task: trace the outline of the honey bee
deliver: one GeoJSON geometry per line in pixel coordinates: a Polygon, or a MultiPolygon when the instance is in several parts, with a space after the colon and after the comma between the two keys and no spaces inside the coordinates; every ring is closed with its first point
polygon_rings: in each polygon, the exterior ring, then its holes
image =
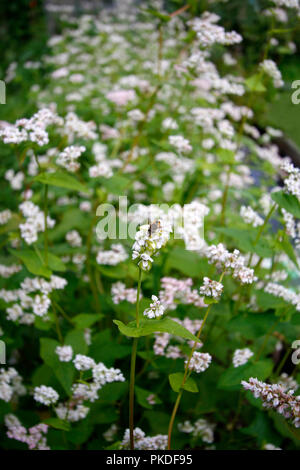
{"type": "Polygon", "coordinates": [[[153,222],[155,223],[150,224],[148,231],[148,235],[151,236],[157,229],[161,228],[161,223],[158,219],[158,221],[153,222]]]}

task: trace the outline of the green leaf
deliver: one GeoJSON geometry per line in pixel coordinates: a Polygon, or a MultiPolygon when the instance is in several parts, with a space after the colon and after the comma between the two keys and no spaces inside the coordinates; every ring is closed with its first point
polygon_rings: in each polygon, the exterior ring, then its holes
{"type": "Polygon", "coordinates": [[[278,248],[283,250],[294,264],[295,264],[296,268],[299,269],[299,267],[296,255],[295,255],[293,247],[289,240],[288,236],[287,235],[284,231],[281,231],[281,238],[280,242],[277,243],[278,248]]]}
{"type": "Polygon", "coordinates": [[[54,173],[41,173],[34,178],[34,181],[49,185],[54,186],[60,187],[85,193],[89,193],[89,189],[68,173],[58,171],[54,173]]]}
{"type": "Polygon", "coordinates": [[[286,193],[282,191],[278,191],[271,194],[272,199],[282,208],[283,208],[293,215],[297,218],[300,218],[300,204],[296,196],[289,194],[286,193]]]}
{"type": "Polygon", "coordinates": [[[221,376],[218,383],[218,388],[224,390],[241,390],[242,385],[241,384],[242,379],[247,381],[250,377],[255,377],[260,380],[264,380],[271,374],[273,367],[273,362],[270,360],[262,360],[255,363],[250,362],[244,365],[237,367],[230,366],[221,376]]]}
{"type": "MultiPolygon", "coordinates": [[[[60,345],[58,341],[50,338],[40,338],[40,357],[44,360],[45,364],[49,366],[52,370],[60,383],[68,395],[70,395],[74,377],[75,371],[73,364],[70,362],[66,362],[64,363],[59,360],[58,356],[55,351],[56,347],[60,345]]],[[[66,346],[71,343],[65,342],[66,346]]]]}
{"type": "Polygon", "coordinates": [[[118,320],[112,320],[118,327],[121,333],[129,337],[137,337],[146,336],[156,332],[164,332],[190,340],[200,342],[200,340],[185,328],[183,326],[167,317],[160,320],[144,320],[140,322],[140,326],[138,329],[136,326],[136,322],[130,322],[127,326],[122,322],[118,320]]]}
{"type": "Polygon", "coordinates": [[[138,401],[139,405],[147,409],[152,409],[154,405],[152,405],[148,402],[147,398],[151,395],[154,395],[154,398],[155,404],[161,404],[162,402],[157,396],[150,391],[139,387],[135,386],[135,392],[137,399],[137,403],[138,401]]]}
{"type": "Polygon", "coordinates": [[[181,387],[182,382],[184,377],[184,373],[178,372],[179,373],[174,373],[169,375],[169,381],[172,389],[177,393],[179,392],[181,388],[192,393],[196,393],[199,391],[197,385],[194,380],[190,377],[187,379],[183,387],[181,387]]]}
{"type": "Polygon", "coordinates": [[[131,185],[129,179],[123,176],[115,175],[110,178],[103,178],[99,179],[101,182],[101,186],[102,186],[110,193],[118,195],[124,195],[124,193],[125,189],[129,187],[131,185]]]}
{"type": "Polygon", "coordinates": [[[43,423],[47,425],[56,429],[67,431],[71,430],[70,429],[70,425],[69,423],[58,418],[49,418],[43,421],[43,423]]]}
{"type": "Polygon", "coordinates": [[[86,354],[88,350],[88,347],[84,338],[84,332],[81,330],[72,330],[70,331],[69,331],[65,338],[64,342],[67,346],[68,345],[72,346],[74,353],[75,354],[86,354]]]}
{"type": "Polygon", "coordinates": [[[253,92],[264,92],[266,91],[266,87],[264,85],[262,81],[262,78],[260,74],[256,74],[252,76],[245,80],[245,83],[248,89],[253,92]]]}
{"type": "Polygon", "coordinates": [[[37,276],[43,276],[49,278],[52,274],[51,270],[47,268],[35,251],[31,250],[23,250],[19,251],[10,249],[9,252],[13,255],[20,259],[24,264],[29,272],[37,276]]]}
{"type": "Polygon", "coordinates": [[[78,329],[83,329],[91,327],[91,326],[102,318],[103,318],[103,314],[95,314],[81,313],[83,314],[79,314],[74,317],[72,317],[72,320],[75,324],[78,329]]]}

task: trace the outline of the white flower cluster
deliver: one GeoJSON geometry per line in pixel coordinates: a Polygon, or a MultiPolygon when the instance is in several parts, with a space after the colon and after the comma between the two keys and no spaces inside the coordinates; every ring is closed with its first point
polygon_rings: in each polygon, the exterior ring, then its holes
{"type": "MultiPolygon", "coordinates": [[[[146,436],[145,432],[138,428],[134,428],[134,445],[136,450],[167,450],[168,435],[158,435],[151,437],[146,436]]],[[[130,434],[129,429],[126,429],[120,447],[122,449],[129,449],[130,443],[130,434]]]]}
{"type": "Polygon", "coordinates": [[[273,282],[270,282],[265,286],[264,291],[277,297],[281,298],[287,302],[290,303],[295,306],[296,310],[300,312],[300,295],[281,285],[273,282]]]}
{"type": "Polygon", "coordinates": [[[165,309],[158,297],[154,295],[152,295],[152,302],[150,305],[150,307],[144,310],[143,315],[151,319],[153,318],[157,318],[161,317],[164,313],[165,309]]]}
{"type": "Polygon", "coordinates": [[[8,403],[14,396],[22,396],[26,394],[26,390],[22,383],[22,378],[14,368],[10,367],[8,369],[0,368],[0,399],[8,403]]]}
{"type": "MultiPolygon", "coordinates": [[[[125,300],[133,304],[136,302],[137,296],[137,289],[133,288],[126,288],[125,284],[119,281],[115,283],[113,283],[111,289],[112,299],[115,304],[119,304],[121,302],[125,300]]],[[[140,299],[141,297],[141,292],[140,294],[140,299]]]]}
{"type": "Polygon", "coordinates": [[[195,307],[202,308],[205,306],[203,299],[198,293],[197,289],[192,289],[193,282],[191,278],[183,279],[182,280],[170,277],[163,277],[161,280],[162,289],[159,293],[159,298],[162,303],[166,309],[171,310],[175,310],[178,304],[194,305],[195,307]]]}
{"type": "Polygon", "coordinates": [[[200,438],[206,443],[214,443],[214,434],[215,424],[213,424],[204,419],[198,419],[193,425],[189,420],[178,424],[178,428],[180,432],[188,433],[189,434],[191,433],[194,438],[200,438]]]}
{"type": "Polygon", "coordinates": [[[182,184],[186,175],[193,172],[195,168],[195,163],[192,159],[181,156],[179,158],[174,152],[160,152],[155,156],[155,160],[164,162],[169,165],[170,169],[170,173],[174,182],[177,184],[182,184]]]}
{"type": "Polygon", "coordinates": [[[197,37],[201,47],[209,47],[216,43],[226,45],[231,45],[239,43],[242,41],[242,37],[234,31],[226,32],[224,28],[215,24],[219,21],[220,17],[212,13],[206,12],[199,18],[195,18],[189,22],[193,30],[197,32],[197,37]]]}
{"type": "MultiPolygon", "coordinates": [[[[26,223],[21,223],[19,226],[21,232],[21,236],[27,244],[31,244],[37,241],[39,232],[43,232],[45,229],[45,221],[44,214],[37,205],[36,205],[31,201],[26,201],[20,204],[19,208],[26,219],[26,223]]],[[[47,219],[47,227],[51,228],[55,225],[55,221],[48,216],[47,219]]]]}
{"type": "Polygon", "coordinates": [[[279,7],[285,7],[299,10],[299,1],[297,0],[271,0],[273,3],[279,7]]]}
{"type": "Polygon", "coordinates": [[[136,96],[136,94],[134,90],[117,90],[106,93],[106,97],[107,99],[112,102],[118,106],[122,107],[125,106],[131,101],[135,100],[136,96]]]}
{"type": "Polygon", "coordinates": [[[20,271],[21,271],[22,267],[21,265],[17,265],[15,264],[8,266],[0,264],[0,277],[7,278],[11,277],[14,274],[20,271]]]}
{"type": "Polygon", "coordinates": [[[45,423],[41,423],[32,427],[27,430],[24,426],[22,426],[19,420],[16,416],[12,414],[5,415],[5,423],[8,429],[7,434],[8,438],[17,440],[26,444],[30,450],[50,450],[50,448],[47,444],[46,435],[48,431],[48,427],[45,423]]]}
{"type": "Polygon", "coordinates": [[[233,357],[233,364],[235,368],[240,366],[246,364],[251,357],[252,357],[254,353],[248,348],[243,348],[245,349],[239,349],[235,350],[233,357]]]}
{"type": "Polygon", "coordinates": [[[69,345],[65,345],[63,346],[57,346],[55,351],[58,356],[60,361],[63,362],[69,362],[72,360],[73,354],[73,348],[69,345]]]}
{"type": "Polygon", "coordinates": [[[269,59],[265,59],[260,65],[260,68],[268,75],[272,78],[274,85],[275,88],[279,88],[283,86],[284,84],[281,73],[276,64],[273,60],[269,59]]]}
{"type": "Polygon", "coordinates": [[[128,255],[125,249],[122,244],[112,244],[110,250],[104,251],[100,250],[97,254],[96,260],[98,264],[109,265],[114,266],[120,263],[125,261],[128,257],[128,255]]]}
{"type": "MultiPolygon", "coordinates": [[[[198,373],[204,372],[210,365],[212,358],[210,354],[208,353],[202,353],[195,351],[191,359],[188,367],[189,369],[198,373]]],[[[185,364],[189,363],[186,359],[185,364]]]]}
{"type": "Polygon", "coordinates": [[[293,164],[284,162],[281,166],[281,168],[284,172],[288,174],[288,176],[284,181],[284,187],[287,193],[291,194],[297,197],[300,203],[300,169],[293,166],[293,164]]]}
{"type": "Polygon", "coordinates": [[[213,297],[214,299],[218,299],[220,298],[223,291],[224,286],[219,282],[212,280],[207,277],[204,277],[203,282],[204,280],[204,284],[200,287],[200,295],[204,296],[205,297],[213,297]]]}
{"type": "Polygon", "coordinates": [[[59,397],[58,393],[51,387],[45,386],[46,385],[42,385],[34,388],[34,400],[38,402],[47,406],[54,404],[58,401],[59,397]]]}
{"type": "Polygon", "coordinates": [[[10,169],[6,171],[5,175],[5,179],[9,181],[10,185],[11,188],[16,191],[20,190],[22,188],[24,179],[24,173],[20,171],[15,173],[13,169],[10,169]]]}
{"type": "Polygon", "coordinates": [[[299,384],[297,382],[292,376],[288,376],[288,374],[286,373],[282,373],[280,376],[278,381],[277,382],[283,389],[286,392],[290,390],[294,390],[295,391],[299,388],[299,384]]]}
{"type": "Polygon", "coordinates": [[[66,239],[70,246],[74,247],[78,247],[82,246],[82,239],[78,231],[76,230],[71,230],[73,231],[69,231],[66,235],[66,239]]]}
{"type": "Polygon", "coordinates": [[[294,396],[294,390],[289,390],[287,393],[282,386],[278,384],[273,384],[271,385],[260,381],[256,378],[249,378],[248,382],[242,380],[242,385],[246,390],[250,390],[253,394],[255,398],[260,398],[263,402],[263,406],[269,409],[272,408],[287,419],[291,419],[296,428],[300,427],[300,396],[294,396]]]}
{"type": "Polygon", "coordinates": [[[5,224],[11,219],[12,215],[11,211],[8,209],[7,209],[0,212],[0,225],[4,225],[5,224]]]}
{"type": "Polygon", "coordinates": [[[98,398],[98,392],[105,384],[120,381],[125,381],[125,378],[119,369],[108,368],[102,363],[96,364],[92,358],[83,355],[77,354],[73,362],[76,369],[81,371],[92,370],[93,381],[89,383],[75,383],[72,387],[72,399],[65,403],[60,403],[55,409],[57,416],[62,419],[72,422],[76,422],[85,418],[89,412],[90,408],[82,403],[87,402],[94,403],[98,398]]]}
{"type": "Polygon", "coordinates": [[[25,278],[21,285],[20,289],[13,291],[0,291],[0,297],[7,303],[19,301],[19,303],[15,303],[6,309],[7,319],[11,321],[19,321],[19,323],[26,324],[28,325],[34,323],[35,315],[46,318],[46,315],[51,304],[49,294],[54,290],[59,289],[64,289],[67,283],[65,279],[55,275],[52,275],[49,282],[42,278],[25,278]]]}
{"type": "Polygon", "coordinates": [[[159,220],[152,224],[146,224],[141,226],[136,234],[135,239],[133,246],[132,259],[138,259],[138,265],[141,269],[148,272],[151,268],[153,260],[152,256],[157,255],[159,251],[167,242],[169,240],[171,231],[172,231],[171,224],[159,220]]]}
{"type": "Polygon", "coordinates": [[[52,124],[63,125],[63,119],[49,109],[45,109],[40,110],[29,119],[24,118],[16,121],[15,125],[9,125],[0,130],[0,136],[5,144],[18,144],[22,142],[29,141],[34,142],[41,146],[45,145],[49,143],[49,138],[46,127],[52,124]]]}
{"type": "Polygon", "coordinates": [[[240,214],[243,219],[245,223],[250,224],[254,227],[257,227],[263,225],[264,221],[251,207],[252,206],[242,206],[240,210],[240,214]]]}
{"type": "Polygon", "coordinates": [[[73,146],[66,147],[59,155],[56,161],[56,163],[71,172],[76,172],[80,167],[80,165],[77,160],[86,149],[84,146],[79,146],[71,145],[73,146]]]}
{"type": "Polygon", "coordinates": [[[208,246],[206,252],[206,256],[210,264],[214,264],[221,269],[227,272],[232,272],[233,277],[243,284],[251,284],[258,279],[254,276],[254,270],[245,266],[245,258],[241,256],[239,250],[235,250],[231,253],[221,244],[208,246]]]}
{"type": "Polygon", "coordinates": [[[168,138],[171,145],[174,146],[179,153],[180,154],[187,154],[191,152],[192,150],[192,146],[191,146],[189,141],[182,136],[180,135],[173,135],[168,138]]]}
{"type": "Polygon", "coordinates": [[[73,112],[69,112],[65,119],[65,125],[62,130],[64,134],[68,136],[69,142],[73,142],[75,136],[82,138],[86,140],[94,140],[98,138],[96,131],[95,133],[96,128],[96,124],[92,121],[86,122],[82,120],[73,112]]]}

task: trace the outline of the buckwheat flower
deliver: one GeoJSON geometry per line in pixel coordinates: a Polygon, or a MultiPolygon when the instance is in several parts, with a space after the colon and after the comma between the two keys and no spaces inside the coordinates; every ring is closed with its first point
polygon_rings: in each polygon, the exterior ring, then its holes
{"type": "Polygon", "coordinates": [[[87,356],[79,354],[78,353],[75,357],[75,358],[73,361],[75,368],[82,371],[92,369],[94,366],[95,368],[95,361],[91,358],[87,356]]]}
{"type": "Polygon", "coordinates": [[[233,276],[233,277],[239,281],[243,284],[251,284],[257,280],[257,278],[254,274],[254,269],[243,266],[234,269],[233,276]]]}
{"type": "Polygon", "coordinates": [[[110,250],[104,251],[100,250],[97,255],[96,260],[98,264],[108,265],[112,265],[113,266],[118,264],[128,259],[128,255],[125,249],[122,244],[112,244],[110,250]]]}
{"type": "Polygon", "coordinates": [[[288,174],[288,177],[284,179],[284,188],[286,192],[295,196],[296,196],[299,201],[300,201],[300,172],[299,168],[294,167],[292,163],[283,162],[281,166],[281,168],[284,172],[288,174]]]}
{"type": "Polygon", "coordinates": [[[299,10],[299,4],[298,0],[271,0],[276,6],[281,7],[285,7],[299,10]]]}
{"type": "Polygon", "coordinates": [[[240,366],[246,364],[251,357],[252,357],[254,353],[248,348],[243,348],[245,349],[238,349],[234,352],[233,359],[233,364],[235,368],[240,366]]]}
{"type": "Polygon", "coordinates": [[[281,73],[276,64],[273,60],[269,59],[267,59],[260,63],[260,68],[268,75],[272,78],[273,82],[275,88],[279,88],[283,86],[284,84],[281,73]]]}
{"type": "Polygon", "coordinates": [[[158,221],[152,224],[141,225],[135,236],[135,241],[132,248],[132,259],[138,259],[138,265],[142,270],[147,271],[151,269],[152,264],[153,260],[152,256],[156,255],[162,247],[166,244],[169,239],[172,228],[170,223],[163,221],[158,220],[158,221]]]}
{"type": "Polygon", "coordinates": [[[178,125],[174,119],[169,117],[163,120],[162,125],[163,129],[170,130],[174,130],[178,129],[178,125]]]}
{"type": "Polygon", "coordinates": [[[215,299],[219,299],[223,291],[224,286],[220,283],[212,280],[207,277],[204,277],[204,282],[203,286],[200,287],[200,295],[204,296],[205,297],[212,297],[215,299]]]}
{"type": "Polygon", "coordinates": [[[98,398],[98,391],[100,388],[99,384],[95,383],[85,384],[81,383],[77,383],[72,385],[72,398],[77,399],[91,402],[91,403],[95,402],[98,398]]]}
{"type": "Polygon", "coordinates": [[[250,206],[242,206],[240,210],[240,214],[243,219],[247,224],[251,224],[253,227],[257,227],[263,225],[264,221],[250,206]]]}
{"type": "Polygon", "coordinates": [[[57,346],[55,351],[58,356],[59,356],[59,360],[62,362],[67,362],[71,361],[73,354],[73,350],[71,346],[67,345],[63,346],[57,346]]]}
{"type": "Polygon", "coordinates": [[[59,397],[58,393],[51,387],[45,386],[46,385],[42,385],[34,388],[34,400],[47,406],[54,404],[58,401],[59,397]]]}
{"type": "Polygon", "coordinates": [[[0,277],[7,278],[11,277],[11,276],[20,271],[21,271],[22,267],[22,266],[14,264],[10,266],[8,266],[0,264],[0,277]]]}
{"type": "Polygon", "coordinates": [[[113,442],[115,439],[116,434],[118,430],[118,426],[115,424],[113,424],[102,434],[104,438],[107,442],[113,442]]]}
{"type": "Polygon", "coordinates": [[[212,443],[214,440],[214,434],[215,424],[213,424],[204,419],[198,419],[194,424],[193,436],[196,437],[201,437],[202,441],[208,443],[212,443]]]}
{"type": "Polygon", "coordinates": [[[33,313],[38,316],[42,317],[46,315],[51,304],[50,300],[45,294],[41,295],[37,294],[34,298],[33,304],[32,305],[33,313]]]}
{"type": "Polygon", "coordinates": [[[125,381],[125,379],[120,369],[108,368],[102,363],[97,363],[99,364],[94,365],[92,370],[94,382],[100,386],[106,385],[104,384],[109,383],[117,381],[121,381],[121,382],[125,381]]]}
{"type": "Polygon", "coordinates": [[[194,431],[194,427],[189,420],[187,420],[182,423],[178,423],[178,430],[181,432],[187,433],[188,434],[194,431]]]}
{"type": "Polygon", "coordinates": [[[143,113],[138,109],[133,109],[127,113],[127,115],[132,121],[137,122],[142,121],[145,117],[144,113],[143,113]]]}
{"type": "Polygon", "coordinates": [[[268,443],[264,445],[263,449],[266,450],[282,450],[281,448],[277,447],[273,444],[269,443],[268,443]]]}
{"type": "Polygon", "coordinates": [[[149,308],[145,309],[143,315],[151,319],[151,318],[155,318],[160,317],[164,314],[165,309],[158,298],[154,295],[151,296],[153,302],[151,303],[149,308]]]}
{"type": "Polygon", "coordinates": [[[59,155],[56,161],[57,164],[67,169],[68,171],[73,172],[77,171],[80,167],[80,165],[77,160],[86,149],[84,146],[79,146],[71,145],[73,146],[66,147],[59,155]]]}
{"type": "Polygon", "coordinates": [[[277,382],[283,389],[286,392],[290,391],[288,390],[292,390],[296,391],[299,387],[299,385],[297,382],[292,376],[288,376],[288,374],[284,373],[283,372],[280,376],[278,381],[277,382]]]}
{"type": "Polygon", "coordinates": [[[271,385],[260,381],[256,378],[251,377],[248,382],[244,381],[241,382],[244,388],[252,392],[255,398],[260,398],[263,402],[263,406],[268,409],[273,409],[287,419],[291,420],[296,428],[300,427],[300,396],[294,396],[294,390],[289,390],[287,393],[282,386],[278,384],[273,384],[271,385]]]}
{"type": "Polygon", "coordinates": [[[5,211],[0,212],[0,225],[4,225],[5,224],[11,219],[12,215],[11,211],[9,209],[3,210],[5,211]]]}
{"type": "Polygon", "coordinates": [[[131,101],[135,100],[136,96],[136,94],[134,90],[115,90],[117,91],[112,91],[107,93],[106,96],[107,99],[112,102],[118,106],[125,106],[131,101]]]}
{"type": "MultiPolygon", "coordinates": [[[[167,446],[168,436],[166,435],[158,435],[151,437],[146,436],[144,432],[139,428],[134,428],[134,445],[136,450],[166,450],[167,446]]],[[[130,443],[130,434],[129,429],[126,429],[120,447],[122,449],[129,449],[130,443]]]]}
{"type": "Polygon", "coordinates": [[[191,146],[189,141],[182,136],[180,135],[177,135],[173,136],[169,136],[169,138],[168,139],[171,145],[174,146],[179,153],[190,153],[192,150],[192,146],[191,146]]]}
{"type": "Polygon", "coordinates": [[[77,230],[72,230],[66,234],[66,239],[70,246],[74,247],[78,247],[82,246],[82,239],[80,235],[77,230]]]}
{"type": "MultiPolygon", "coordinates": [[[[195,351],[190,361],[189,365],[189,369],[198,373],[205,371],[209,366],[212,360],[212,358],[210,354],[206,353],[200,353],[195,351]]],[[[188,362],[188,360],[185,360],[185,366],[188,362]]]]}
{"type": "Polygon", "coordinates": [[[119,281],[113,284],[111,289],[112,299],[115,304],[119,304],[120,302],[125,300],[133,304],[136,302],[137,294],[137,289],[133,288],[126,288],[125,284],[119,281]]]}

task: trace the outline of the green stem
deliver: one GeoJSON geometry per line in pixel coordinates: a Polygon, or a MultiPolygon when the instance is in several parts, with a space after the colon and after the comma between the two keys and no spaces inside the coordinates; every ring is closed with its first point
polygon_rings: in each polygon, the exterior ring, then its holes
{"type": "Polygon", "coordinates": [[[48,265],[48,229],[47,225],[48,209],[48,186],[46,183],[44,190],[44,255],[46,268],[48,265]]]}
{"type": "MultiPolygon", "coordinates": [[[[131,358],[130,377],[129,400],[129,418],[130,440],[130,449],[134,451],[134,396],[135,376],[136,356],[137,354],[138,338],[134,338],[133,340],[131,358]]],[[[139,268],[139,273],[137,293],[136,306],[136,323],[138,329],[139,327],[139,306],[141,286],[142,272],[141,268],[139,268]]]]}

